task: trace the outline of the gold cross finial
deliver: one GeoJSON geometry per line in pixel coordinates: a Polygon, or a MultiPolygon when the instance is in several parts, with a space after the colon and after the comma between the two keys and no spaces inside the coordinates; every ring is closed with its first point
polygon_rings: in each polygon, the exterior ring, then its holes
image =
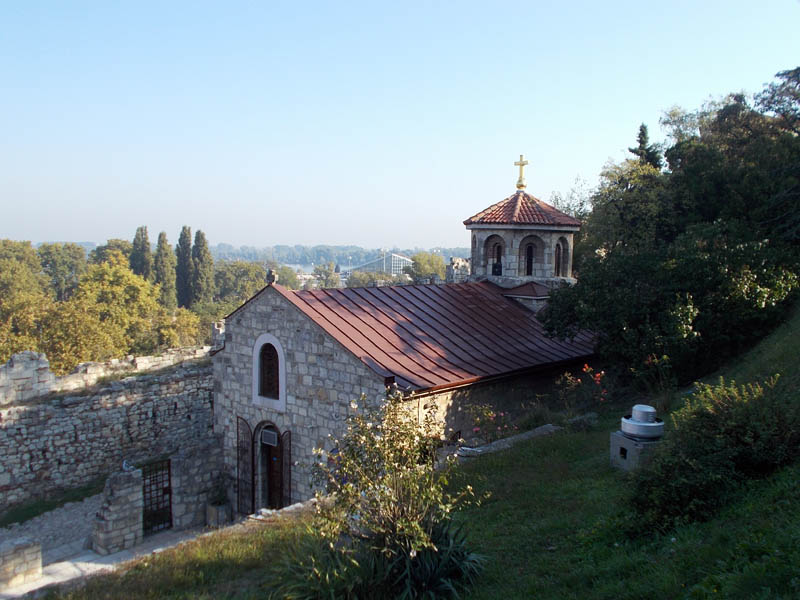
{"type": "Polygon", "coordinates": [[[521,190],[527,187],[526,181],[524,177],[524,167],[530,163],[524,159],[524,155],[520,155],[520,160],[514,163],[515,166],[519,166],[520,170],[519,178],[516,185],[517,189],[521,190]]]}

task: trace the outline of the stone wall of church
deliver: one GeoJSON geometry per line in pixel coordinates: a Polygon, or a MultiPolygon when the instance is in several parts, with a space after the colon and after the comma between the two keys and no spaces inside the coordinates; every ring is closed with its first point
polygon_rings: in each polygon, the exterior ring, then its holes
{"type": "MultiPolygon", "coordinates": [[[[567,242],[569,248],[566,273],[572,274],[573,232],[538,230],[534,232],[529,229],[472,229],[471,274],[477,277],[487,277],[492,275],[491,265],[494,259],[486,254],[492,250],[487,247],[487,239],[491,243],[490,237],[497,236],[503,239],[505,245],[502,260],[502,276],[516,278],[525,276],[525,262],[524,247],[531,241],[535,241],[537,248],[533,268],[533,275],[529,278],[545,283],[550,280],[559,285],[567,278],[554,278],[555,246],[559,239],[564,238],[567,242]]],[[[516,281],[512,285],[519,285],[520,281],[516,281]]]]}
{"type": "Polygon", "coordinates": [[[329,449],[328,435],[341,436],[351,400],[365,393],[370,399],[384,397],[384,381],[272,288],[268,287],[225,322],[225,348],[214,355],[215,389],[214,415],[216,432],[223,436],[225,466],[229,475],[235,479],[237,463],[236,444],[237,428],[236,417],[244,418],[254,433],[259,423],[270,422],[282,432],[291,431],[292,475],[291,499],[293,503],[312,497],[311,468],[314,461],[313,449],[317,447],[329,449]],[[283,347],[285,371],[285,411],[279,411],[255,404],[253,400],[253,352],[256,341],[264,332],[273,335],[283,347]]]}
{"type": "Polygon", "coordinates": [[[212,435],[212,417],[213,387],[211,366],[207,363],[188,362],[157,374],[134,376],[62,396],[49,396],[0,409],[0,508],[52,493],[54,489],[77,487],[120,468],[123,461],[138,462],[157,456],[167,455],[202,442],[212,435]]]}

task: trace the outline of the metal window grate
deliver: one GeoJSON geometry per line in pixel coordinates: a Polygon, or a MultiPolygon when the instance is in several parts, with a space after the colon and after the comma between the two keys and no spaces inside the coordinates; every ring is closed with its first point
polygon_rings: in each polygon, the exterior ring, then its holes
{"type": "Polygon", "coordinates": [[[172,527],[171,500],[171,475],[170,460],[167,459],[142,466],[144,507],[143,512],[143,527],[145,535],[157,532],[172,527]]]}

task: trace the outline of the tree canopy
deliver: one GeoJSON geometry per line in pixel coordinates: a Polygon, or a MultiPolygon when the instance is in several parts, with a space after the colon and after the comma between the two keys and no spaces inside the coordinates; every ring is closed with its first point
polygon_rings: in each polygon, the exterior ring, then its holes
{"type": "Polygon", "coordinates": [[[584,253],[578,268],[580,275],[577,285],[555,291],[543,315],[549,331],[564,336],[581,326],[598,334],[598,351],[628,372],[647,378],[656,370],[669,369],[678,380],[689,380],[711,370],[770,330],[783,315],[788,302],[797,296],[800,261],[797,239],[800,234],[800,137],[794,129],[793,111],[800,110],[800,96],[795,95],[797,70],[778,73],[781,83],[769,85],[754,106],[740,93],[691,113],[673,107],[662,122],[669,130],[672,143],[666,150],[667,169],[663,171],[648,156],[647,130],[640,128],[637,147],[630,149],[638,158],[605,166],[583,231],[590,251],[584,253]]]}

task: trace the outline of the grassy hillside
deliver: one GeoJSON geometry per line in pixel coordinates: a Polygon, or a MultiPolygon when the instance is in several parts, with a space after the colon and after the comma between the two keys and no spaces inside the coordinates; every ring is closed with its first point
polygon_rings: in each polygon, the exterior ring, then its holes
{"type": "MultiPolygon", "coordinates": [[[[800,465],[789,466],[768,479],[752,482],[711,522],[686,525],[663,535],[651,531],[632,541],[622,533],[629,513],[624,501],[630,489],[628,476],[609,467],[609,433],[617,429],[622,411],[630,407],[628,401],[602,408],[599,423],[591,432],[562,433],[521,444],[508,451],[475,459],[463,467],[463,477],[490,498],[458,516],[469,524],[474,547],[487,557],[486,569],[469,598],[605,599],[670,598],[800,598],[800,465]]],[[[275,571],[274,560],[302,529],[302,523],[285,522],[255,529],[247,533],[209,536],[187,546],[135,562],[128,571],[94,578],[87,588],[50,597],[81,598],[264,598],[280,573],[275,571]]],[[[797,396],[800,385],[795,362],[800,353],[800,309],[789,322],[724,371],[708,378],[715,381],[721,375],[743,382],[780,373],[783,392],[797,396]]]]}

